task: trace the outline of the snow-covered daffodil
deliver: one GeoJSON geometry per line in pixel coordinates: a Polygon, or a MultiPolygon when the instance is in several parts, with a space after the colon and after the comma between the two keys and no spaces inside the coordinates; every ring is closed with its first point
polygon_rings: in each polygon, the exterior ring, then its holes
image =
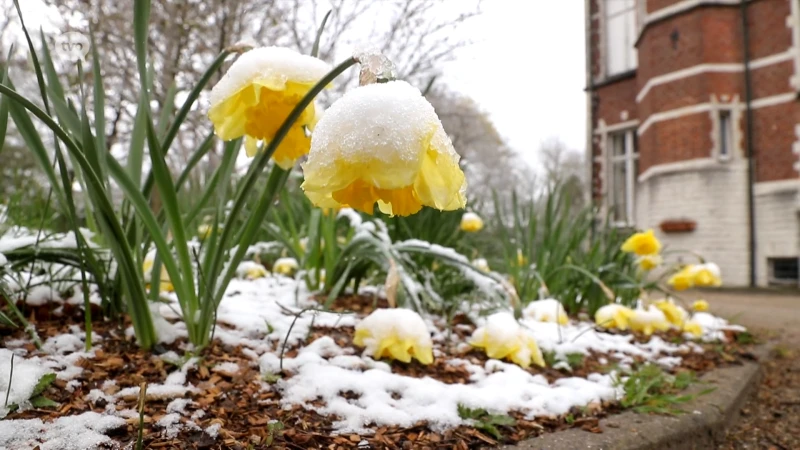
{"type": "Polygon", "coordinates": [[[623,244],[621,248],[622,252],[634,253],[639,256],[648,255],[654,255],[658,254],[661,248],[661,244],[657,238],[656,238],[652,229],[649,229],[644,232],[638,232],[629,237],[623,244]]]}
{"type": "Polygon", "coordinates": [[[668,279],[667,283],[671,286],[676,290],[680,291],[688,289],[693,286],[693,272],[692,274],[693,266],[691,265],[687,265],[680,270],[674,274],[668,279]]]}
{"type": "Polygon", "coordinates": [[[374,359],[389,358],[408,363],[413,358],[426,365],[433,363],[432,342],[429,331],[423,319],[415,312],[407,309],[396,308],[392,309],[377,309],[355,326],[354,344],[363,347],[374,359]]]}
{"type": "Polygon", "coordinates": [[[238,267],[236,272],[239,277],[251,280],[268,276],[269,273],[264,266],[260,264],[253,261],[245,261],[240,263],[238,267]]]}
{"type": "Polygon", "coordinates": [[[319,122],[312,137],[311,148],[307,161],[303,165],[305,180],[302,187],[313,204],[325,208],[334,208],[344,205],[371,214],[377,201],[380,210],[386,214],[405,216],[418,212],[424,205],[441,210],[453,210],[464,208],[466,203],[466,179],[458,164],[460,159],[433,108],[418,89],[403,81],[391,81],[386,83],[370,84],[351,90],[329,108],[319,122]]]}
{"type": "Polygon", "coordinates": [[[625,306],[618,304],[611,304],[600,307],[595,314],[595,321],[598,326],[609,329],[615,328],[621,330],[627,330],[630,325],[630,319],[635,314],[633,310],[625,306]]]}
{"type": "Polygon", "coordinates": [[[523,253],[521,249],[517,249],[517,253],[516,255],[517,261],[517,265],[521,267],[527,264],[527,259],[525,255],[523,253]]]}
{"type": "Polygon", "coordinates": [[[287,257],[283,258],[280,258],[276,260],[273,266],[273,272],[283,275],[290,276],[299,268],[298,261],[294,258],[287,257]]]}
{"type": "Polygon", "coordinates": [[[470,345],[484,349],[488,357],[495,359],[507,359],[524,368],[529,367],[531,363],[544,367],[545,363],[542,354],[535,341],[519,324],[512,314],[505,312],[499,312],[488,317],[485,325],[475,330],[469,341],[470,345]]]}
{"type": "MultiPolygon", "coordinates": [[[[293,109],[315,84],[331,70],[328,64],[314,57],[303,55],[287,48],[275,47],[264,47],[251,50],[241,55],[211,91],[209,117],[214,126],[215,133],[223,140],[232,140],[244,136],[247,155],[253,157],[257,151],[259,142],[267,143],[273,140],[278,130],[293,109]]],[[[312,102],[303,112],[271,157],[283,169],[290,169],[297,159],[308,153],[310,146],[309,134],[317,122],[317,113],[312,102]]]]}
{"type": "Polygon", "coordinates": [[[524,318],[541,322],[556,322],[562,325],[566,325],[568,322],[568,318],[562,303],[555,299],[545,299],[531,302],[522,310],[522,315],[524,318]]]}
{"type": "Polygon", "coordinates": [[[698,312],[707,312],[710,308],[710,307],[709,303],[705,300],[700,299],[693,302],[692,306],[692,310],[698,312]]]}
{"type": "Polygon", "coordinates": [[[208,224],[202,224],[198,226],[198,231],[197,235],[200,240],[204,240],[210,237],[213,230],[212,226],[208,224]]]}
{"type": "Polygon", "coordinates": [[[651,305],[647,309],[639,308],[635,310],[629,321],[630,327],[633,331],[640,332],[648,336],[657,331],[664,331],[670,329],[670,324],[663,312],[655,306],[651,305]]]}
{"type": "Polygon", "coordinates": [[[483,221],[480,216],[472,212],[468,212],[463,214],[461,219],[460,226],[460,230],[467,232],[477,232],[483,229],[484,225],[483,221]]]}
{"type": "MultiPolygon", "coordinates": [[[[160,275],[160,291],[165,292],[174,292],[174,287],[170,280],[170,277],[162,261],[160,275]]],[[[146,256],[143,262],[143,272],[144,278],[148,283],[147,287],[149,288],[149,283],[152,277],[152,269],[155,263],[155,256],[151,253],[146,256]]]]}
{"type": "Polygon", "coordinates": [[[654,302],[653,305],[663,313],[670,324],[680,329],[685,323],[688,317],[688,312],[682,307],[677,305],[670,299],[663,299],[654,302]]]}
{"type": "Polygon", "coordinates": [[[655,254],[653,255],[643,255],[636,258],[636,262],[643,271],[650,271],[661,265],[663,260],[660,254],[655,254]]]}
{"type": "Polygon", "coordinates": [[[477,258],[472,261],[472,263],[473,267],[484,272],[490,272],[490,268],[488,262],[485,258],[477,258]]]}
{"type": "Polygon", "coordinates": [[[720,267],[714,263],[705,263],[703,264],[695,265],[692,270],[693,282],[695,286],[702,287],[717,287],[722,284],[720,267]]]}
{"type": "Polygon", "coordinates": [[[701,337],[703,334],[703,329],[702,325],[698,322],[693,320],[689,320],[683,324],[682,331],[685,333],[691,334],[695,337],[701,337]]]}

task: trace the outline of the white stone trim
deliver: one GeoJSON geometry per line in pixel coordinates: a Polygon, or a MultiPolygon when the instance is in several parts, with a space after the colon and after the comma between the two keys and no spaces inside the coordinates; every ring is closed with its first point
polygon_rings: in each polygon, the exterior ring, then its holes
{"type": "Polygon", "coordinates": [[[598,124],[597,128],[594,132],[594,134],[599,135],[620,131],[631,128],[636,128],[639,124],[639,120],[634,119],[623,122],[616,123],[612,125],[605,125],[604,120],[602,129],[598,124]]]}
{"type": "MultiPolygon", "coordinates": [[[[722,162],[727,162],[732,160],[741,158],[743,154],[742,140],[743,134],[739,126],[743,109],[744,109],[738,95],[734,95],[731,101],[718,101],[715,95],[711,94],[711,104],[713,108],[709,113],[712,126],[710,137],[712,144],[710,151],[710,155],[722,162]],[[728,155],[721,155],[721,148],[720,130],[721,126],[721,111],[726,111],[730,114],[731,138],[729,153],[728,155]]],[[[725,95],[722,100],[726,100],[725,95]]]]}
{"type": "Polygon", "coordinates": [[[783,192],[800,190],[800,179],[787,179],[785,180],[770,181],[762,182],[758,182],[754,184],[754,195],[759,196],[765,196],[783,192]]]}
{"type": "MultiPolygon", "coordinates": [[[[792,146],[792,150],[795,155],[797,155],[797,160],[794,164],[793,167],[795,171],[800,172],[800,124],[796,124],[794,129],[797,140],[793,142],[792,146]]],[[[799,194],[798,202],[800,206],[800,192],[799,194]]]]}
{"type": "MultiPolygon", "coordinates": [[[[653,87],[698,75],[705,73],[735,73],[744,71],[744,63],[704,63],[665,74],[654,77],[648,80],[636,96],[636,102],[640,104],[653,87]]],[[[792,48],[786,51],[774,54],[750,61],[749,66],[751,70],[758,69],[783,62],[793,60],[797,53],[792,48]]]]}
{"type": "Polygon", "coordinates": [[[786,20],[786,26],[791,28],[792,40],[792,47],[789,51],[793,53],[794,74],[790,79],[790,85],[794,87],[795,91],[800,92],[800,1],[796,0],[789,0],[791,7],[790,14],[786,20]]]}
{"type": "Polygon", "coordinates": [[[711,111],[715,107],[710,103],[700,103],[702,104],[697,104],[651,114],[641,125],[638,130],[638,134],[639,136],[643,135],[652,124],[658,122],[674,119],[685,116],[711,111]]]}
{"type": "Polygon", "coordinates": [[[779,94],[767,97],[762,97],[751,101],[751,108],[756,109],[773,106],[784,103],[795,101],[797,98],[797,93],[793,92],[787,92],[789,93],[779,94]]]}
{"type": "Polygon", "coordinates": [[[720,162],[715,158],[708,157],[706,158],[698,158],[662,164],[652,166],[639,175],[638,180],[640,183],[654,177],[669,174],[692,171],[696,171],[714,169],[720,167],[720,162]]]}

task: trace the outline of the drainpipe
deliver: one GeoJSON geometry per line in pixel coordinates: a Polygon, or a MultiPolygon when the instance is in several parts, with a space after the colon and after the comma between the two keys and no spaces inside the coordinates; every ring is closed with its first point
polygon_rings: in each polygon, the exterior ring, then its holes
{"type": "Polygon", "coordinates": [[[750,287],[756,287],[756,269],[757,259],[755,203],[754,194],[755,168],[756,163],[753,134],[754,133],[752,109],[751,105],[752,97],[752,87],[750,69],[749,65],[750,61],[748,20],[747,11],[747,0],[740,0],[740,6],[742,25],[744,69],[745,98],[746,142],[746,153],[748,164],[747,180],[748,184],[748,212],[750,275],[750,287]]]}
{"type": "MultiPolygon", "coordinates": [[[[591,0],[585,0],[585,19],[586,71],[586,149],[585,153],[588,168],[587,199],[587,203],[593,211],[595,206],[594,195],[594,179],[593,136],[593,100],[594,91],[592,58],[593,54],[591,6],[591,0]]],[[[596,220],[596,216],[592,223],[592,235],[594,235],[596,220]]]]}

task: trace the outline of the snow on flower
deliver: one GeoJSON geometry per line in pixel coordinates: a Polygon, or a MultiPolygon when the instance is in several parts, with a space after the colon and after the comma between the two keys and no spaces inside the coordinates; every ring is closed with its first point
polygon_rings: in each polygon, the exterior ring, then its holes
{"type": "Polygon", "coordinates": [[[260,264],[253,261],[244,261],[238,265],[236,273],[238,277],[247,279],[252,280],[259,278],[265,277],[269,275],[269,273],[264,266],[260,264]]]}
{"type": "Polygon", "coordinates": [[[644,255],[637,257],[636,261],[640,268],[645,271],[650,271],[661,265],[663,261],[661,255],[656,254],[654,255],[644,255]]]}
{"type": "MultiPolygon", "coordinates": [[[[222,140],[232,140],[245,136],[245,146],[248,156],[255,156],[259,142],[268,142],[274,139],[278,130],[293,109],[315,84],[326,75],[331,67],[323,61],[282,47],[264,47],[251,50],[240,56],[211,91],[209,117],[214,126],[215,132],[222,140]]],[[[290,168],[298,158],[309,152],[310,140],[307,131],[313,131],[318,118],[313,102],[301,114],[272,156],[276,163],[284,169],[290,168]]]]}
{"type": "Polygon", "coordinates": [[[460,159],[433,108],[417,89],[403,80],[358,87],[348,92],[331,106],[320,120],[313,135],[308,159],[303,165],[305,180],[302,187],[314,205],[325,208],[345,205],[372,214],[376,202],[383,213],[405,216],[416,213],[425,205],[441,210],[457,210],[466,205],[466,179],[458,163],[460,159]]]}
{"type": "Polygon", "coordinates": [[[604,328],[611,329],[627,330],[630,326],[630,319],[635,314],[633,310],[625,306],[618,304],[610,304],[600,307],[595,314],[595,320],[596,324],[604,328]]]}
{"type": "Polygon", "coordinates": [[[680,306],[676,305],[672,299],[661,299],[652,304],[663,313],[670,324],[679,329],[681,329],[689,316],[688,312],[680,306]]]}
{"type": "Polygon", "coordinates": [[[556,322],[562,325],[566,325],[569,320],[566,312],[562,304],[558,300],[552,299],[545,299],[531,302],[523,309],[522,314],[524,318],[542,322],[556,322]]]}
{"type": "Polygon", "coordinates": [[[389,358],[408,363],[413,357],[423,364],[429,364],[433,362],[432,341],[427,327],[420,315],[413,311],[399,308],[391,309],[377,309],[356,325],[354,343],[358,346],[365,347],[365,352],[370,354],[376,359],[389,358]]]}
{"type": "Polygon", "coordinates": [[[484,272],[490,272],[490,268],[488,262],[485,258],[477,258],[472,261],[472,263],[473,267],[484,272]]]}
{"type": "Polygon", "coordinates": [[[716,287],[721,286],[722,282],[721,277],[721,272],[718,265],[714,263],[706,263],[702,264],[691,264],[684,267],[669,278],[668,284],[678,291],[688,289],[695,286],[700,287],[716,287]]]}
{"type": "Polygon", "coordinates": [[[636,233],[629,237],[623,244],[621,248],[623,252],[634,253],[639,256],[650,255],[654,255],[658,254],[661,248],[661,244],[657,238],[656,238],[652,229],[646,230],[648,231],[636,233]]]}
{"type": "Polygon", "coordinates": [[[273,271],[279,274],[289,276],[293,274],[299,267],[299,265],[296,259],[289,257],[281,258],[276,260],[273,266],[273,271]]]}
{"type": "Polygon", "coordinates": [[[519,324],[512,314],[505,312],[499,312],[488,317],[485,325],[476,329],[473,333],[469,342],[472,346],[484,349],[489,358],[500,359],[508,359],[524,368],[529,367],[531,363],[544,367],[545,363],[542,354],[533,337],[528,334],[519,324]]]}
{"type": "Polygon", "coordinates": [[[630,327],[633,331],[640,332],[648,336],[657,331],[664,331],[670,328],[670,324],[665,315],[661,310],[651,304],[647,309],[641,308],[636,309],[630,319],[630,327]]]}
{"type": "Polygon", "coordinates": [[[477,232],[483,229],[484,225],[482,218],[474,212],[467,212],[462,215],[460,226],[460,230],[467,232],[477,232]]]}

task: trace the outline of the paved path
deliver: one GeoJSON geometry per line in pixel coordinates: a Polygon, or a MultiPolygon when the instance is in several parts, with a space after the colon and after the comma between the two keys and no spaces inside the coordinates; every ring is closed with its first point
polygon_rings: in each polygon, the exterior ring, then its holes
{"type": "Polygon", "coordinates": [[[704,298],[711,304],[711,312],[732,322],[756,329],[768,329],[778,333],[778,339],[800,342],[800,291],[778,293],[767,291],[723,291],[689,291],[683,298],[690,299],[704,298]]]}

